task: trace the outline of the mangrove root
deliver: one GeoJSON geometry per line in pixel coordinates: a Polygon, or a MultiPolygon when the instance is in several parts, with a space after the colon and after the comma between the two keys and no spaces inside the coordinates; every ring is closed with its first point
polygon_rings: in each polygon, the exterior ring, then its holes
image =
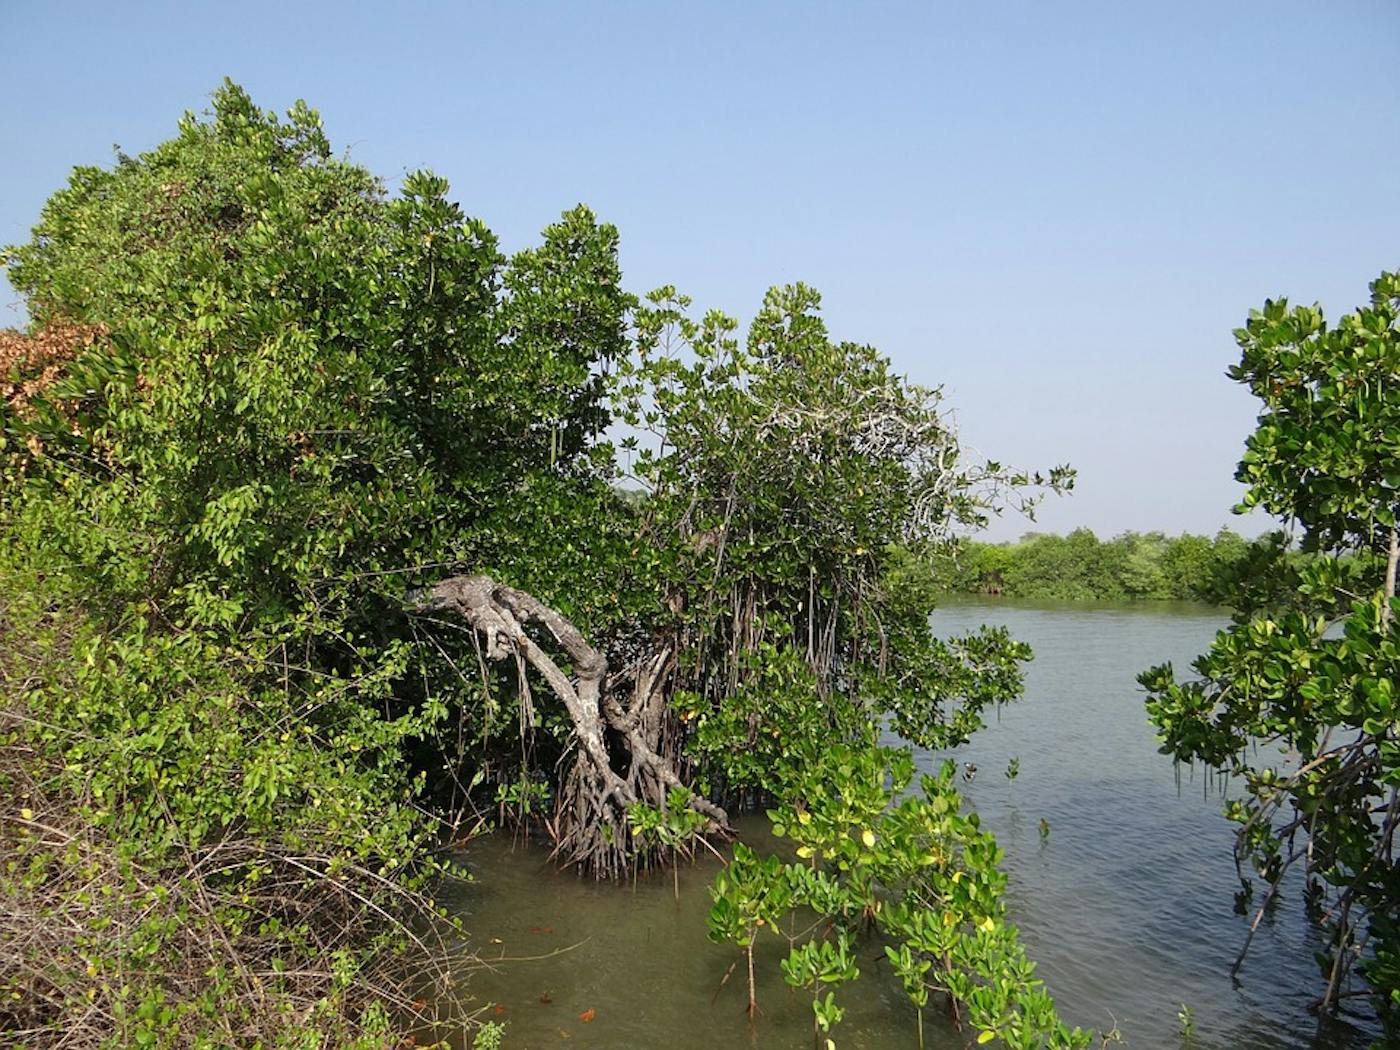
{"type": "MultiPolygon", "coordinates": [[[[510,658],[535,671],[563,703],[572,722],[577,751],[557,793],[554,827],[557,838],[554,854],[567,865],[579,865],[602,877],[622,877],[632,862],[627,810],[638,801],[657,808],[665,808],[673,788],[686,792],[689,806],[707,818],[706,833],[728,834],[729,822],[725,811],[688,788],[659,747],[666,711],[666,686],[675,669],[674,650],[664,645],[636,662],[620,680],[631,682],[630,697],[624,704],[610,686],[607,660],[569,620],[528,593],[481,575],[447,578],[416,598],[418,609],[455,613],[483,637],[487,659],[495,661],[510,658]],[[527,629],[532,626],[544,629],[566,656],[572,674],[565,672],[527,629]]],[[[530,696],[522,682],[521,698],[530,696]]]]}

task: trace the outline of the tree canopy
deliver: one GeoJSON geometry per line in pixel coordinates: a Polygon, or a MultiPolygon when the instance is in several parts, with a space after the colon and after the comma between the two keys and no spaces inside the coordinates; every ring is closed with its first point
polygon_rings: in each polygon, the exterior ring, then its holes
{"type": "Polygon", "coordinates": [[[1213,537],[1189,534],[1171,537],[1158,532],[1143,533],[1127,532],[1108,540],[1100,540],[1091,530],[1079,528],[1064,536],[1031,532],[1015,543],[994,544],[967,540],[929,565],[942,588],[955,592],[996,594],[1008,597],[1078,601],[1091,600],[1221,600],[1220,580],[1230,578],[1251,553],[1252,543],[1224,528],[1213,537]]]}

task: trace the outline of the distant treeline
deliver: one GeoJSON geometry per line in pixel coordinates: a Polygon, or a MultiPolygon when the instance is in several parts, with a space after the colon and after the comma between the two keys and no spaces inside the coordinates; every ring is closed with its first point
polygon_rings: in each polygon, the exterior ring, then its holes
{"type": "Polygon", "coordinates": [[[1224,528],[1213,537],[1189,534],[1171,537],[1159,532],[1127,532],[1103,542],[1090,530],[1082,527],[1065,536],[1029,532],[1016,543],[965,542],[954,555],[941,555],[935,563],[936,578],[944,591],[1067,600],[1216,600],[1218,581],[1258,554],[1257,543],[1224,528]]]}

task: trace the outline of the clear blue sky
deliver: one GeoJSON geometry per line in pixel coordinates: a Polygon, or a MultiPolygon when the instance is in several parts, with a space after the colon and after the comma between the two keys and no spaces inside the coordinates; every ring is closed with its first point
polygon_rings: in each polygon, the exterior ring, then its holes
{"type": "MultiPolygon", "coordinates": [[[[7,84],[0,116],[0,243],[21,240],[72,164],[110,164],[114,142],[135,153],[169,136],[181,111],[200,108],[225,74],[244,84],[264,108],[284,109],[300,96],[321,110],[335,145],[395,184],[405,171],[428,165],[451,180],[456,198],[518,248],[563,209],[583,200],[622,229],[624,273],[634,291],[674,282],[701,304],[749,317],[768,285],[800,279],[820,287],[834,334],[877,345],[918,382],[944,385],[968,443],[991,457],[1034,465],[1070,461],[1080,469],[1079,493],[1044,509],[1039,528],[1211,530],[1230,522],[1233,466],[1253,420],[1253,402],[1221,375],[1235,354],[1230,330],[1269,295],[1321,302],[1333,316],[1361,301],[1374,274],[1400,265],[1400,8],[1398,0],[1122,2],[605,4],[63,3],[0,0],[7,84]]],[[[0,324],[23,317],[8,286],[0,286],[0,324]]],[[[1015,519],[993,529],[1000,539],[1028,527],[1015,519]]]]}

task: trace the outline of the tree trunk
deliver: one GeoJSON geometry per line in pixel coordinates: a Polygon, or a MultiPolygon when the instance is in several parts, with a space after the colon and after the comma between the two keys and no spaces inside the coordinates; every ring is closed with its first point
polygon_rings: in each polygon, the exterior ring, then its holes
{"type": "Polygon", "coordinates": [[[1390,531],[1388,554],[1384,586],[1383,606],[1381,612],[1381,620],[1383,625],[1388,625],[1392,616],[1391,603],[1396,593],[1397,564],[1400,560],[1400,527],[1393,527],[1390,531]]]}
{"type": "MultiPolygon", "coordinates": [[[[746,1012],[750,1022],[754,1019],[757,1013],[756,992],[752,940],[746,948],[748,1000],[746,1012]]],[[[751,931],[750,937],[754,936],[751,931]]]]}
{"type": "Polygon", "coordinates": [[[497,583],[486,575],[469,575],[445,579],[417,600],[418,609],[454,612],[484,637],[488,660],[518,657],[538,674],[565,705],[573,725],[578,752],[556,795],[556,856],[606,877],[624,877],[632,857],[628,809],[638,801],[660,809],[672,788],[686,791],[689,805],[709,819],[708,833],[729,833],[729,822],[724,810],[692,791],[658,750],[665,714],[665,685],[674,669],[674,654],[665,647],[638,662],[632,674],[631,702],[624,705],[608,691],[608,661],[570,621],[526,592],[497,583]],[[566,674],[525,628],[528,624],[543,627],[567,656],[573,675],[566,674]],[[615,754],[609,739],[625,742],[615,754]]]}

